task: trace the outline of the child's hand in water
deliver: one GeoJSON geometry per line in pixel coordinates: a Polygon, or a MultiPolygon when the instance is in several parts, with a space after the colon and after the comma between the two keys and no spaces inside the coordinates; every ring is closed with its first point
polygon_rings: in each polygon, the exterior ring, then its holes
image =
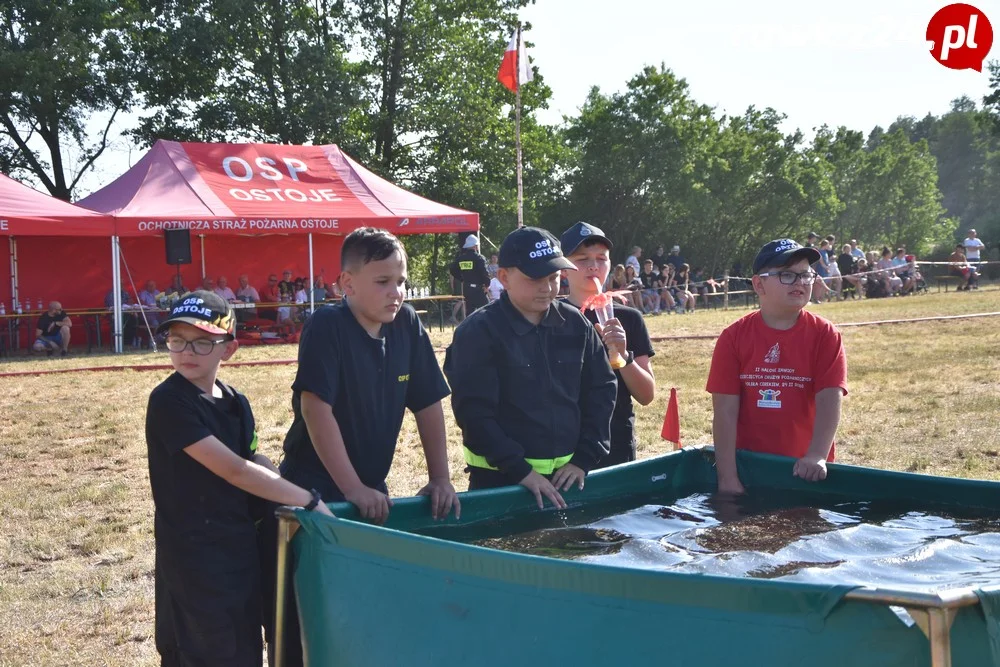
{"type": "Polygon", "coordinates": [[[567,463],[555,471],[552,479],[552,483],[555,488],[564,492],[576,484],[581,491],[584,487],[584,481],[586,474],[582,469],[571,463],[567,463]]]}
{"type": "Polygon", "coordinates": [[[550,481],[536,471],[532,470],[528,475],[519,482],[520,485],[526,487],[534,496],[540,510],[544,507],[543,496],[549,499],[553,506],[559,509],[565,509],[567,505],[558,491],[550,481]]]}
{"type": "Polygon", "coordinates": [[[808,456],[801,458],[794,463],[793,475],[805,480],[814,482],[826,479],[827,475],[827,463],[825,457],[812,457],[808,456]]]}

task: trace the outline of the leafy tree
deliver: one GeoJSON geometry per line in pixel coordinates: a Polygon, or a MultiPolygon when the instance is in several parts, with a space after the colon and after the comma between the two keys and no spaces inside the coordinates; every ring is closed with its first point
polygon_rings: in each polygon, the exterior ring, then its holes
{"type": "Polygon", "coordinates": [[[340,3],[323,0],[269,0],[255,4],[231,0],[171,0],[164,3],[154,23],[144,30],[141,38],[157,67],[140,71],[138,84],[144,95],[147,112],[134,133],[141,144],[150,145],[158,138],[198,141],[252,141],[276,143],[340,143],[347,152],[359,152],[358,132],[352,128],[362,97],[356,66],[347,62],[345,31],[351,24],[340,3]]]}
{"type": "Polygon", "coordinates": [[[56,3],[43,0],[17,0],[0,4],[0,167],[4,172],[36,178],[53,196],[69,201],[75,185],[107,147],[109,131],[119,114],[133,107],[135,74],[142,59],[126,31],[143,24],[145,17],[137,1],[65,0],[56,3]],[[103,119],[103,129],[94,135],[88,134],[88,123],[95,115],[103,119]]]}

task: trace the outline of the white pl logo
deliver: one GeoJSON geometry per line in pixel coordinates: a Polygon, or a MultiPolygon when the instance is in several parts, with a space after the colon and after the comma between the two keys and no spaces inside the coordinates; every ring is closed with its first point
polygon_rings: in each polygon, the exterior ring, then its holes
{"type": "Polygon", "coordinates": [[[932,57],[942,65],[951,69],[972,69],[981,73],[983,62],[991,49],[993,38],[992,27],[986,15],[974,6],[966,4],[953,4],[942,8],[932,17],[927,27],[926,36],[932,57]]]}

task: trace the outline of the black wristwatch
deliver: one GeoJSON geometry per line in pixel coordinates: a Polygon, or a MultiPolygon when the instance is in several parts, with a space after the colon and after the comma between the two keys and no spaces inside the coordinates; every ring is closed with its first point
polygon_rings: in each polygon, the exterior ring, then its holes
{"type": "Polygon", "coordinates": [[[625,365],[626,367],[634,362],[635,358],[634,351],[628,350],[625,356],[625,365]]]}
{"type": "Polygon", "coordinates": [[[310,493],[312,497],[311,501],[302,508],[308,511],[314,510],[317,506],[322,500],[320,494],[314,489],[310,489],[310,493]]]}

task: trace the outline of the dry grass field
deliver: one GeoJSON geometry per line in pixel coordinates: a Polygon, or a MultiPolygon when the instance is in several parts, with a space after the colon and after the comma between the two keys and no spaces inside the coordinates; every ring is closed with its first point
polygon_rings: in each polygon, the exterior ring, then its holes
{"type": "MultiPolygon", "coordinates": [[[[158,664],[152,638],[153,602],[152,505],[148,488],[143,431],[145,401],[150,390],[167,375],[167,371],[109,371],[0,378],[0,667],[66,665],[133,667],[158,664]]],[[[1000,479],[1000,437],[995,420],[1000,407],[1000,317],[844,328],[851,392],[845,403],[837,447],[843,462],[934,474],[1000,479]]],[[[703,389],[714,341],[669,339],[655,343],[654,368],[659,388],[679,388],[682,434],[686,444],[710,443],[710,399],[703,389]]],[[[1000,311],[1000,290],[988,289],[980,292],[935,294],[897,299],[819,305],[815,311],[839,323],[1000,311]]],[[[222,378],[248,393],[256,415],[263,451],[276,460],[291,417],[289,388],[295,365],[223,368],[222,378]]],[[[715,335],[746,310],[715,310],[646,319],[653,336],[715,335]]],[[[414,423],[407,417],[389,483],[394,495],[411,495],[423,484],[425,472],[414,423]]],[[[167,356],[142,354],[49,360],[13,360],[0,362],[0,372],[108,365],[167,363],[167,356]]],[[[668,450],[658,437],[667,393],[662,390],[654,405],[639,410],[640,455],[645,458],[668,450]]],[[[236,360],[293,358],[295,348],[281,346],[240,350],[236,360]]],[[[464,489],[458,434],[448,409],[453,477],[457,487],[464,489]]],[[[432,333],[437,346],[447,345],[451,331],[432,333]]]]}

